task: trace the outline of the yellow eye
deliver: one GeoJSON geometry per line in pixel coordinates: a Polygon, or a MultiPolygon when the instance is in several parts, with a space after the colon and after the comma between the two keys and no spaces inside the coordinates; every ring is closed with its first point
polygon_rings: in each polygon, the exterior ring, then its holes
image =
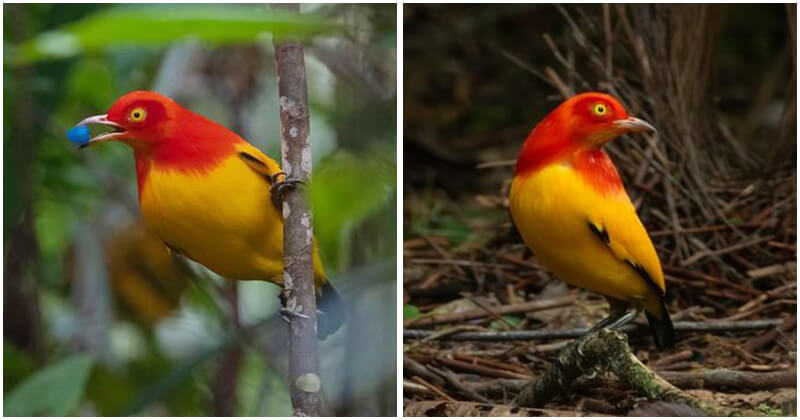
{"type": "Polygon", "coordinates": [[[608,110],[607,111],[607,107],[603,104],[595,104],[593,108],[593,113],[596,115],[601,116],[606,114],[608,110]]]}
{"type": "Polygon", "coordinates": [[[129,115],[129,119],[134,122],[139,122],[143,121],[146,117],[146,111],[142,108],[136,108],[131,111],[129,115]]]}

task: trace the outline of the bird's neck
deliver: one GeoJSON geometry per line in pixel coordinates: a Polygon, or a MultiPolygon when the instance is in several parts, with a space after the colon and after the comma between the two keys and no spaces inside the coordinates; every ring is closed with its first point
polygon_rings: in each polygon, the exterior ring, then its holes
{"type": "Polygon", "coordinates": [[[585,182],[601,193],[614,194],[625,190],[616,168],[607,154],[599,147],[587,148],[578,141],[571,138],[563,130],[563,124],[559,124],[549,116],[530,133],[523,146],[516,164],[515,177],[525,177],[533,175],[542,169],[554,164],[561,164],[569,166],[579,174],[585,182]]]}
{"type": "Polygon", "coordinates": [[[545,117],[530,133],[523,144],[516,163],[515,176],[524,176],[538,171],[551,164],[560,162],[568,157],[581,146],[572,140],[564,128],[565,124],[558,112],[553,112],[545,117]]]}
{"type": "Polygon", "coordinates": [[[235,143],[243,141],[239,136],[224,127],[198,115],[192,114],[192,118],[179,121],[173,126],[181,128],[173,130],[160,141],[149,146],[135,149],[135,155],[138,187],[140,193],[147,181],[148,175],[151,171],[173,171],[196,174],[200,176],[216,167],[235,153],[235,143]]]}
{"type": "Polygon", "coordinates": [[[593,148],[585,150],[580,150],[573,154],[569,162],[576,172],[578,172],[586,183],[590,185],[597,191],[604,194],[616,194],[624,192],[624,186],[616,168],[608,155],[601,148],[593,148]]]}

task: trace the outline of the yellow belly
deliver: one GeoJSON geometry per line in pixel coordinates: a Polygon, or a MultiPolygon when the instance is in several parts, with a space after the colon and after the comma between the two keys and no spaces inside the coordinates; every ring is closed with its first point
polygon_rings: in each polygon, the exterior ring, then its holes
{"type": "MultiPolygon", "coordinates": [[[[269,185],[264,178],[257,174],[236,156],[232,156],[210,171],[193,173],[184,171],[151,169],[140,193],[140,207],[145,224],[166,243],[191,259],[202,264],[222,276],[233,279],[246,280],[261,279],[281,283],[283,264],[283,226],[281,216],[270,200],[269,185]]],[[[325,278],[315,250],[314,262],[317,281],[325,278]]]]}
{"type": "Polygon", "coordinates": [[[624,244],[644,251],[649,264],[654,257],[657,265],[657,256],[624,190],[618,194],[602,195],[589,187],[570,166],[555,163],[529,176],[517,177],[513,180],[510,198],[511,211],[515,223],[526,244],[535,254],[538,260],[560,278],[569,284],[627,301],[642,300],[652,294],[646,282],[629,266],[618,258],[589,228],[588,224],[590,220],[602,223],[617,240],[622,240],[624,244]]]}

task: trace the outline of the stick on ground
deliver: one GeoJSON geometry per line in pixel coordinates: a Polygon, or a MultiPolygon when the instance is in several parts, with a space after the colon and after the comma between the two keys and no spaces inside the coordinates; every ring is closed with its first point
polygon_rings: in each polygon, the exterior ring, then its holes
{"type": "MultiPolygon", "coordinates": [[[[589,328],[575,328],[571,329],[538,331],[538,330],[502,331],[490,331],[460,332],[436,338],[441,340],[464,341],[486,341],[495,342],[500,341],[541,340],[571,338],[576,338],[582,336],[588,332],[589,328]]],[[[780,319],[763,319],[750,321],[723,321],[719,320],[704,322],[679,321],[674,323],[675,332],[729,332],[767,329],[781,325],[784,321],[780,319]]],[[[403,339],[425,339],[438,333],[434,330],[404,329],[403,334],[403,339]]],[[[645,327],[629,324],[622,328],[623,332],[631,333],[645,327]]]]}
{"type": "Polygon", "coordinates": [[[604,329],[587,336],[579,350],[578,342],[573,342],[560,353],[556,362],[542,375],[524,387],[514,403],[523,407],[540,407],[556,396],[566,392],[572,382],[580,376],[598,369],[613,373],[626,385],[652,400],[684,403],[714,416],[755,415],[747,411],[727,408],[696,398],[677,388],[650,370],[635,357],[627,343],[627,336],[621,332],[604,329]]]}

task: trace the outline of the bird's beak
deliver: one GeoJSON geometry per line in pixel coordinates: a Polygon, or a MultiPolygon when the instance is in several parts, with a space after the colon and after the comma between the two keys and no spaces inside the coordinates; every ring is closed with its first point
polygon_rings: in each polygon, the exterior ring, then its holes
{"type": "Polygon", "coordinates": [[[629,118],[618,120],[614,122],[614,126],[627,132],[641,132],[656,133],[657,129],[647,122],[643,120],[633,117],[629,117],[629,118]]]}
{"type": "Polygon", "coordinates": [[[102,124],[114,128],[116,131],[100,134],[90,139],[84,146],[84,147],[89,145],[119,138],[126,134],[126,131],[123,131],[123,126],[107,119],[107,113],[86,118],[76,125],[102,124]]]}

